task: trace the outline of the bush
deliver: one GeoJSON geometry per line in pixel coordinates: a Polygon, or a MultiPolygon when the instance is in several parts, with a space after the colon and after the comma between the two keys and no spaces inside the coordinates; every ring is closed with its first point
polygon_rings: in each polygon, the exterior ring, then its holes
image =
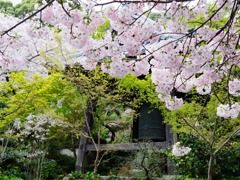
{"type": "MultiPolygon", "coordinates": [[[[209,157],[209,148],[207,144],[203,141],[193,136],[189,135],[181,135],[180,138],[181,143],[191,148],[191,152],[186,156],[180,157],[172,156],[172,160],[176,163],[176,167],[179,174],[191,178],[206,178],[207,176],[208,165],[209,157]]],[[[214,161],[213,170],[213,179],[235,179],[240,178],[240,147],[239,138],[237,137],[227,144],[217,153],[214,161]]]]}
{"type": "Polygon", "coordinates": [[[143,142],[139,143],[140,149],[136,151],[134,158],[132,162],[132,168],[136,168],[142,171],[140,171],[140,172],[135,175],[142,177],[144,176],[142,173],[146,174],[145,175],[145,178],[150,179],[152,179],[158,177],[162,177],[163,175],[166,171],[167,157],[164,150],[158,147],[154,147],[151,141],[146,141],[148,142],[143,142]]]}
{"type": "Polygon", "coordinates": [[[41,177],[43,179],[56,179],[58,177],[56,169],[57,168],[57,164],[56,161],[47,159],[46,158],[43,164],[43,167],[41,177]]]}
{"type": "Polygon", "coordinates": [[[20,178],[12,176],[4,175],[1,171],[0,174],[0,179],[3,180],[22,180],[24,179],[20,178]]]}
{"type": "Polygon", "coordinates": [[[83,174],[79,172],[75,171],[76,172],[72,172],[70,175],[69,173],[68,180],[75,180],[79,179],[83,177],[83,174]]]}

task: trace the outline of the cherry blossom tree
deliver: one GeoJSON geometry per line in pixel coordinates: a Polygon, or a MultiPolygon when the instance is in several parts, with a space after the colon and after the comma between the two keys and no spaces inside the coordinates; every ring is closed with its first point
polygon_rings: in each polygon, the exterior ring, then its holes
{"type": "MultiPolygon", "coordinates": [[[[100,64],[103,71],[117,77],[123,77],[127,74],[145,75],[150,73],[160,99],[166,103],[166,107],[170,110],[180,109],[184,102],[182,98],[175,96],[176,92],[186,93],[195,88],[200,95],[216,95],[217,87],[214,85],[218,82],[223,82],[228,93],[225,97],[218,98],[219,102],[217,106],[217,116],[228,119],[233,118],[238,118],[240,110],[239,98],[240,85],[239,81],[240,49],[239,43],[240,39],[240,21],[239,0],[213,0],[209,5],[207,0],[197,0],[193,1],[183,0],[121,0],[99,1],[71,1],[67,3],[60,1],[51,0],[46,2],[32,14],[23,19],[18,19],[1,14],[0,31],[0,67],[1,81],[5,81],[9,72],[21,70],[46,74],[48,73],[47,67],[57,66],[61,68],[78,62],[86,69],[93,69],[100,64]],[[92,38],[97,28],[104,23],[107,18],[110,22],[111,28],[99,39],[92,38]],[[156,21],[152,21],[148,18],[151,12],[156,12],[160,14],[160,18],[156,21]]],[[[239,130],[239,125],[236,130],[235,132],[239,130]]]]}
{"type": "MultiPolygon", "coordinates": [[[[164,1],[111,1],[107,3],[100,3],[92,1],[86,4],[82,2],[75,3],[76,6],[81,8],[81,11],[64,3],[60,4],[54,1],[51,1],[35,12],[32,16],[21,21],[2,15],[1,42],[1,71],[24,70],[44,71],[45,67],[38,64],[55,63],[57,62],[63,66],[67,64],[79,61],[87,69],[91,69],[95,67],[97,63],[101,62],[102,70],[115,76],[122,77],[129,73],[139,75],[151,73],[153,82],[157,85],[157,90],[160,99],[166,102],[166,106],[171,110],[179,108],[183,103],[182,99],[170,96],[174,89],[181,92],[187,92],[195,86],[199,94],[210,94],[213,90],[212,84],[217,81],[221,81],[226,76],[230,77],[228,88],[230,94],[238,95],[236,93],[239,89],[238,79],[234,79],[232,70],[239,65],[239,41],[238,18],[237,13],[239,9],[238,1],[223,1],[218,0],[211,7],[210,13],[206,1],[198,1],[196,6],[192,7],[188,3],[164,1]],[[103,15],[106,15],[111,22],[111,27],[116,34],[109,30],[102,39],[96,40],[91,37],[97,27],[105,22],[103,15]],[[222,27],[215,29],[211,27],[211,23],[222,18],[221,14],[226,11],[230,13],[224,14],[228,19],[222,27]],[[156,22],[149,21],[145,14],[149,14],[152,10],[157,11],[161,14],[161,18],[156,22]],[[198,22],[193,22],[196,17],[203,15],[204,21],[198,22]],[[103,7],[108,6],[101,11],[94,11],[94,7],[103,7]],[[138,57],[135,59],[126,59],[126,53],[132,57],[138,57]],[[188,31],[191,24],[195,24],[193,31],[188,31]],[[118,8],[109,5],[117,4],[122,5],[118,8]],[[33,18],[33,21],[26,21],[34,16],[33,15],[40,16],[33,18]],[[161,40],[166,33],[169,38],[161,40]],[[105,61],[106,58],[110,58],[111,64],[105,61]],[[144,55],[141,56],[141,50],[145,50],[144,55]],[[51,29],[46,24],[56,27],[51,29]],[[77,52],[80,52],[81,56],[76,56],[77,52]],[[59,31],[56,36],[57,28],[59,31]]],[[[226,108],[218,108],[225,112],[230,111],[226,108]]],[[[231,106],[232,102],[229,101],[227,106],[231,106]]],[[[240,112],[237,109],[235,116],[240,112]]]]}

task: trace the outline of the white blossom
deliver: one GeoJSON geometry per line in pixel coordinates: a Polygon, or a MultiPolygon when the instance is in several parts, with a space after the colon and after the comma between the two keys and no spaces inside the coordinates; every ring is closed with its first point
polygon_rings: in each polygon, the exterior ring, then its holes
{"type": "Polygon", "coordinates": [[[13,129],[7,133],[11,134],[9,135],[15,135],[20,138],[18,139],[21,141],[25,138],[31,135],[31,138],[42,141],[46,140],[47,138],[50,134],[50,127],[57,126],[67,127],[67,124],[64,123],[59,120],[54,120],[50,115],[46,114],[39,115],[29,114],[24,121],[21,122],[20,119],[16,118],[13,124],[13,129]]]}
{"type": "Polygon", "coordinates": [[[61,100],[60,98],[57,102],[57,106],[58,108],[62,108],[62,104],[64,100],[63,97],[61,100]]]}
{"type": "Polygon", "coordinates": [[[240,80],[236,79],[232,80],[234,81],[229,81],[229,93],[233,95],[234,96],[240,96],[240,80]]]}
{"type": "Polygon", "coordinates": [[[183,156],[184,156],[188,154],[191,150],[191,148],[182,146],[181,147],[180,142],[176,142],[178,143],[174,144],[172,151],[173,155],[176,156],[180,156],[178,157],[183,156]]]}
{"type": "Polygon", "coordinates": [[[238,117],[240,110],[240,105],[239,103],[235,103],[230,106],[229,104],[221,104],[217,109],[217,114],[219,117],[230,118],[234,118],[238,117]]]}

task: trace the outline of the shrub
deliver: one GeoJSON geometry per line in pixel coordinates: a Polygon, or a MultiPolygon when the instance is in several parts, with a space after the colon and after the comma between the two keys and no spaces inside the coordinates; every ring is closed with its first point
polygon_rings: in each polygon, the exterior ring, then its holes
{"type": "MultiPolygon", "coordinates": [[[[191,148],[191,152],[186,156],[181,157],[171,156],[172,160],[176,163],[176,167],[179,174],[191,178],[207,178],[207,173],[209,157],[209,148],[207,144],[203,141],[193,136],[189,135],[181,135],[180,138],[181,143],[191,148]]],[[[237,137],[222,148],[216,156],[214,160],[213,171],[213,179],[233,179],[240,178],[240,148],[239,137],[237,137]]]]}

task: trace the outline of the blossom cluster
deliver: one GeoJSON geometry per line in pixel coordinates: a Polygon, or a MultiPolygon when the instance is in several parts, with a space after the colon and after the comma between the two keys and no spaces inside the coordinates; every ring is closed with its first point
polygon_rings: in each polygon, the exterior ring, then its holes
{"type": "MultiPolygon", "coordinates": [[[[202,16],[212,22],[220,20],[224,13],[233,8],[237,9],[236,0],[232,1],[216,0],[211,9],[219,9],[212,14],[207,12],[209,9],[207,0],[200,0],[194,10],[187,4],[174,1],[163,7],[161,3],[152,3],[143,1],[140,3],[128,3],[118,7],[108,6],[100,11],[93,9],[99,5],[97,1],[80,2],[81,6],[80,10],[71,8],[68,3],[60,4],[55,1],[49,6],[41,12],[41,16],[37,17],[18,26],[7,33],[4,33],[21,20],[1,14],[0,31],[3,33],[0,38],[0,74],[3,75],[9,71],[24,70],[43,73],[47,74],[46,64],[62,66],[73,63],[79,63],[86,69],[90,70],[95,68],[97,64],[100,64],[103,71],[117,77],[123,77],[127,74],[144,75],[151,73],[151,77],[161,100],[165,102],[168,109],[173,110],[180,108],[183,103],[182,99],[174,97],[171,93],[175,90],[186,93],[195,88],[198,93],[202,95],[211,94],[213,90],[213,84],[216,82],[221,82],[226,76],[230,76],[232,67],[240,65],[240,51],[238,47],[239,41],[239,33],[237,29],[239,20],[234,16],[227,31],[222,31],[212,28],[210,23],[199,23],[192,32],[188,31],[190,20],[202,16]],[[91,36],[96,32],[97,28],[105,22],[107,18],[110,22],[111,28],[107,31],[101,39],[95,39],[91,36]],[[149,11],[153,10],[160,14],[161,18],[156,21],[152,21],[148,17],[143,15],[147,7],[149,11]]],[[[232,112],[235,108],[230,105],[220,105],[217,114],[223,117],[236,117],[238,113],[232,112]]],[[[234,77],[233,81],[229,81],[228,88],[229,93],[234,96],[239,96],[239,79],[234,77]]],[[[226,18],[230,18],[230,14],[225,14],[226,18]]]]}
{"type": "Polygon", "coordinates": [[[62,122],[58,120],[54,120],[51,116],[47,114],[37,115],[29,114],[24,121],[21,121],[21,120],[17,118],[15,119],[13,125],[13,130],[12,128],[11,132],[7,132],[11,135],[15,135],[20,141],[30,138],[35,140],[44,141],[50,136],[50,128],[56,126],[66,127],[67,125],[62,122]]]}
{"type": "Polygon", "coordinates": [[[237,103],[230,104],[232,105],[228,104],[221,104],[217,109],[217,115],[221,117],[228,118],[234,118],[238,117],[238,116],[240,112],[240,104],[236,102],[237,103]]]}
{"type": "Polygon", "coordinates": [[[133,112],[133,110],[129,108],[130,109],[126,109],[121,116],[123,117],[126,116],[131,115],[133,112]]]}
{"type": "Polygon", "coordinates": [[[182,146],[181,147],[180,142],[178,142],[173,145],[172,153],[174,156],[178,156],[178,157],[187,155],[191,150],[191,148],[182,146]]]}
{"type": "Polygon", "coordinates": [[[27,159],[28,158],[32,159],[40,156],[41,157],[44,153],[44,151],[40,150],[36,150],[36,151],[32,153],[28,153],[27,155],[27,159]]]}
{"type": "Polygon", "coordinates": [[[240,96],[240,80],[236,79],[234,79],[234,80],[229,82],[229,93],[233,95],[234,96],[240,96]]]}

